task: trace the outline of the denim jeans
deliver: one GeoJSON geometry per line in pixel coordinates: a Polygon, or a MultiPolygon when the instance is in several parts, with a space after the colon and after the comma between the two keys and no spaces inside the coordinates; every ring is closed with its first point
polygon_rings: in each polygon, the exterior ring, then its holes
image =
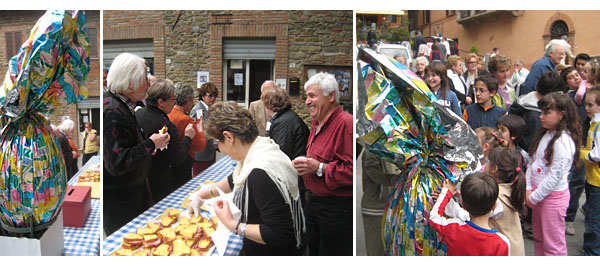
{"type": "Polygon", "coordinates": [[[569,204],[565,218],[566,222],[574,222],[579,206],[579,200],[586,184],[585,177],[586,175],[584,163],[580,167],[571,172],[569,176],[569,185],[570,199],[569,204]]]}
{"type": "Polygon", "coordinates": [[[592,255],[596,256],[600,255],[600,188],[587,183],[585,184],[586,202],[585,229],[584,237],[584,241],[582,249],[585,255],[592,255]]]}

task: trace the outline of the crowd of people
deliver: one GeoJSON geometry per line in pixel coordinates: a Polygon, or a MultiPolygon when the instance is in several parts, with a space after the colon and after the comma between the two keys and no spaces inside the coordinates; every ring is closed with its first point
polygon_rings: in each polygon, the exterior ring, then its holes
{"type": "MultiPolygon", "coordinates": [[[[600,255],[600,174],[598,166],[600,159],[600,135],[597,131],[600,114],[600,63],[583,52],[574,57],[573,66],[564,65],[565,53],[570,54],[570,47],[565,40],[553,40],[547,45],[543,56],[533,63],[531,70],[525,69],[522,61],[509,58],[496,49],[485,67],[480,65],[481,58],[472,52],[463,58],[452,55],[442,60],[428,60],[426,56],[417,57],[416,74],[424,80],[440,104],[463,119],[477,134],[485,157],[482,172],[466,176],[460,188],[461,206],[452,199],[456,194],[455,184],[445,183],[442,190],[434,193],[435,204],[429,222],[443,238],[448,247],[448,255],[525,255],[523,238],[532,235],[536,255],[567,255],[566,235],[576,234],[573,225],[581,194],[585,191],[586,202],[580,210],[585,216],[585,229],[582,246],[580,250],[582,255],[600,255]],[[486,241],[476,240],[486,236],[486,241]],[[466,69],[463,74],[463,61],[466,69]]],[[[371,197],[377,193],[385,193],[398,175],[398,169],[366,151],[363,155],[363,169],[370,169],[363,174],[363,217],[366,234],[380,230],[382,225],[369,225],[367,219],[382,212],[386,198],[371,197]]],[[[367,238],[368,255],[382,255],[382,247],[377,241],[367,238]]]]}
{"type": "Polygon", "coordinates": [[[219,91],[214,84],[205,83],[198,90],[198,101],[194,105],[194,90],[190,85],[159,79],[155,81],[148,75],[145,61],[136,55],[125,53],[116,57],[108,71],[104,103],[103,153],[104,167],[104,227],[106,234],[111,234],[215,162],[216,150],[237,161],[234,171],[225,178],[212,185],[204,187],[191,195],[190,212],[196,216],[205,201],[218,195],[217,188],[224,192],[233,193],[233,202],[243,212],[240,219],[233,219],[227,201],[217,200],[214,205],[216,214],[228,230],[244,238],[241,255],[353,255],[353,218],[352,214],[353,176],[353,127],[352,116],[341,109],[337,82],[333,74],[317,73],[305,83],[306,99],[305,103],[313,122],[310,129],[294,111],[287,91],[276,86],[273,81],[267,81],[261,86],[261,99],[251,103],[248,110],[233,101],[216,101],[219,91]]]}
{"type": "Polygon", "coordinates": [[[97,135],[97,131],[92,128],[92,124],[89,122],[84,122],[84,131],[79,133],[82,145],[81,150],[74,139],[74,135],[76,131],[75,122],[68,116],[62,116],[59,125],[49,124],[58,138],[58,142],[62,152],[65,163],[66,172],[67,176],[67,180],[71,179],[79,170],[78,163],[80,156],[82,160],[81,165],[85,165],[89,159],[98,154],[99,149],[100,139],[97,135]],[[80,155],[80,149],[82,153],[80,155]]]}

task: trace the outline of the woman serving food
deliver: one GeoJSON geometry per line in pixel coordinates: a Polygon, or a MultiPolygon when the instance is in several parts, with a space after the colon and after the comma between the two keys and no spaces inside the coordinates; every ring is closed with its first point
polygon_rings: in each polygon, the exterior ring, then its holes
{"type": "Polygon", "coordinates": [[[219,200],[215,202],[215,212],[224,225],[231,231],[243,237],[243,247],[239,255],[300,255],[300,248],[301,238],[304,231],[304,218],[298,190],[298,174],[290,160],[270,138],[258,137],[258,131],[249,111],[231,101],[216,103],[209,109],[206,124],[206,131],[209,136],[216,140],[219,150],[238,162],[232,174],[227,178],[197,192],[191,196],[192,201],[189,208],[195,215],[199,215],[199,208],[205,200],[218,195],[217,187],[226,193],[234,192],[233,201],[240,209],[242,213],[240,220],[233,219],[227,201],[219,200]]]}

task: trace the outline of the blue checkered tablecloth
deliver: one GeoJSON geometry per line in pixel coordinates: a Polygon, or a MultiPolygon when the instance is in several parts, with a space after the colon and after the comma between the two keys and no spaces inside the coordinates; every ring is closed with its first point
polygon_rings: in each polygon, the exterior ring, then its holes
{"type": "MultiPolygon", "coordinates": [[[[102,253],[104,256],[108,256],[116,250],[121,247],[122,238],[129,233],[135,233],[137,229],[145,226],[147,222],[152,221],[161,214],[168,208],[175,208],[180,209],[181,204],[185,198],[205,181],[218,181],[228,176],[233,170],[233,165],[234,161],[229,157],[225,156],[197,176],[193,178],[184,185],[134,219],[114,233],[103,240],[102,253]]],[[[229,239],[225,253],[225,256],[234,256],[238,255],[243,244],[242,238],[231,233],[229,239]]],[[[216,250],[212,255],[217,255],[216,250]]]]}
{"type": "MultiPolygon", "coordinates": [[[[91,199],[91,209],[83,228],[71,227],[64,227],[64,256],[98,256],[99,252],[101,235],[100,234],[101,230],[100,221],[100,199],[91,199]]],[[[100,162],[100,156],[94,156],[69,180],[68,185],[76,185],[78,177],[92,165],[100,162]]]]}

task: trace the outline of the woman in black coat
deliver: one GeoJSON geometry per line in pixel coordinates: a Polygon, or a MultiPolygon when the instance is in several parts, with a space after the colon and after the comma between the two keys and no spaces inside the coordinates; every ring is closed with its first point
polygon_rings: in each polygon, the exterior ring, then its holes
{"type": "Polygon", "coordinates": [[[175,125],[169,120],[168,115],[175,104],[174,86],[170,81],[164,80],[159,80],[148,91],[148,96],[146,100],[146,106],[138,110],[135,115],[138,123],[146,136],[159,132],[165,125],[171,137],[169,144],[165,149],[158,149],[152,159],[150,170],[148,177],[150,187],[152,195],[153,202],[157,203],[176,189],[171,175],[173,167],[178,167],[186,159],[190,146],[192,138],[195,136],[194,125],[190,124],[185,128],[185,136],[180,143],[178,136],[178,131],[175,125]]]}
{"type": "Polygon", "coordinates": [[[301,118],[291,109],[291,105],[289,97],[285,90],[278,88],[265,89],[260,97],[265,106],[267,112],[267,116],[270,117],[268,129],[269,137],[280,146],[280,150],[282,151],[292,160],[300,156],[306,155],[306,147],[310,131],[301,118]]]}

